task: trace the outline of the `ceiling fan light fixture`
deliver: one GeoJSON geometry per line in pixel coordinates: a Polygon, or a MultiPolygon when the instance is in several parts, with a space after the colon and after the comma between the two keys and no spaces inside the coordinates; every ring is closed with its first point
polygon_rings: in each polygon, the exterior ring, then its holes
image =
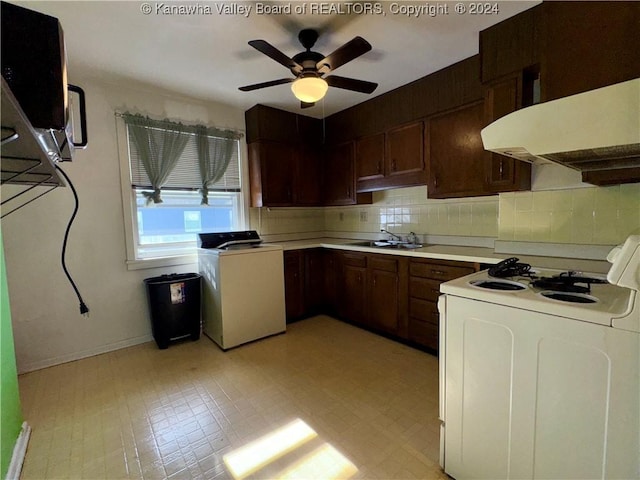
{"type": "Polygon", "coordinates": [[[317,77],[300,77],[293,82],[291,88],[296,98],[305,103],[315,103],[324,97],[328,89],[328,84],[324,79],[317,77]]]}

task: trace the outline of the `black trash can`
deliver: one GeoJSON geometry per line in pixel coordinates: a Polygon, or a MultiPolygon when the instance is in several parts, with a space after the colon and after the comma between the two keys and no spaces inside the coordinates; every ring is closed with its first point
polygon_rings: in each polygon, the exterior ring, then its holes
{"type": "Polygon", "coordinates": [[[189,337],[193,340],[198,340],[200,336],[201,324],[201,276],[196,273],[172,274],[144,279],[147,292],[153,336],[160,349],[166,349],[171,341],[189,337]]]}

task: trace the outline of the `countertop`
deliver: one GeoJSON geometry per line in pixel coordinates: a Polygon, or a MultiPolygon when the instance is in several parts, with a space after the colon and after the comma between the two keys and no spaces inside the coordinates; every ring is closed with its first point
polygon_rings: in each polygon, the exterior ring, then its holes
{"type": "Polygon", "coordinates": [[[420,248],[407,250],[401,249],[390,249],[357,245],[352,245],[364,240],[345,239],[325,237],[311,239],[273,242],[268,243],[282,246],[284,251],[314,248],[321,248],[403,256],[431,259],[459,261],[476,263],[495,264],[511,256],[517,256],[521,262],[527,263],[535,267],[540,267],[565,270],[572,270],[597,273],[607,273],[610,266],[609,262],[604,261],[567,258],[495,253],[492,248],[463,246],[441,245],[426,245],[420,248]]]}

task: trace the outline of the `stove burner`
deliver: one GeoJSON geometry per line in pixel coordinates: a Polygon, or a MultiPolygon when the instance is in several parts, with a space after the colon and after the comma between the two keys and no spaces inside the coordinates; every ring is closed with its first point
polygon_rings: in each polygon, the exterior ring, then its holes
{"type": "Polygon", "coordinates": [[[520,291],[526,289],[527,287],[517,282],[506,280],[479,280],[477,281],[470,282],[471,285],[480,288],[492,290],[509,291],[520,291]]]}
{"type": "Polygon", "coordinates": [[[552,277],[543,277],[536,280],[532,283],[533,286],[539,288],[553,290],[557,292],[590,293],[591,289],[591,284],[597,283],[599,284],[608,283],[604,280],[599,278],[587,277],[583,276],[576,272],[568,271],[552,277]]]}
{"type": "Polygon", "coordinates": [[[587,304],[596,303],[597,299],[593,297],[587,295],[583,295],[578,293],[566,293],[554,291],[544,291],[539,294],[545,297],[551,299],[564,302],[576,303],[587,304]]]}

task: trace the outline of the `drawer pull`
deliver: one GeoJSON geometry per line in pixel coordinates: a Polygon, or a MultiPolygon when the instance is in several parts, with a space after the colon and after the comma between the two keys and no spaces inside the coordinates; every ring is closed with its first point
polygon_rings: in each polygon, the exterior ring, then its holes
{"type": "Polygon", "coordinates": [[[432,268],[431,272],[434,274],[440,275],[444,275],[447,273],[441,270],[433,270],[432,268]]]}

